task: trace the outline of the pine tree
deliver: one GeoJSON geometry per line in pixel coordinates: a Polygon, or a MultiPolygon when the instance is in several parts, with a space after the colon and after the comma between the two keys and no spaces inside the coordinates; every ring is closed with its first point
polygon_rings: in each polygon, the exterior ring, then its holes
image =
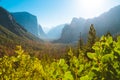
{"type": "Polygon", "coordinates": [[[111,36],[113,35],[108,31],[105,35],[106,37],[111,36]]]}
{"type": "Polygon", "coordinates": [[[96,31],[93,24],[91,24],[88,36],[88,50],[91,51],[92,51],[92,47],[95,42],[97,37],[96,36],[96,31]]]}
{"type": "Polygon", "coordinates": [[[81,36],[81,31],[80,34],[80,38],[78,43],[78,47],[81,51],[82,50],[84,43],[83,45],[83,40],[81,36]]]}

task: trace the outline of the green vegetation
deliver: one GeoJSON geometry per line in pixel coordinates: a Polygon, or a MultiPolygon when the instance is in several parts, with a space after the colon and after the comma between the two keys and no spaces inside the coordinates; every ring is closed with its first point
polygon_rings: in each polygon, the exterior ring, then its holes
{"type": "Polygon", "coordinates": [[[97,36],[96,35],[96,29],[95,31],[94,26],[95,25],[91,24],[88,36],[88,44],[87,42],[88,46],[88,49],[89,47],[88,51],[92,51],[92,47],[93,45],[96,41],[97,36]]]}
{"type": "Polygon", "coordinates": [[[16,47],[15,52],[16,54],[12,56],[4,56],[0,58],[0,79],[3,80],[119,80],[120,78],[120,37],[117,38],[117,42],[116,40],[115,42],[111,36],[106,36],[108,37],[103,36],[100,40],[93,45],[92,48],[95,51],[93,52],[87,52],[87,58],[81,49],[80,51],[79,49],[79,56],[75,56],[71,48],[70,50],[69,50],[67,58],[55,59],[52,61],[48,63],[47,64],[47,60],[39,60],[38,58],[31,56],[23,51],[21,47],[19,46],[16,47]]]}
{"type": "Polygon", "coordinates": [[[72,45],[72,47],[68,50],[67,50],[65,45],[61,44],[41,43],[38,41],[23,39],[14,34],[8,30],[1,26],[0,27],[0,54],[0,80],[120,80],[120,36],[118,35],[117,35],[113,38],[111,34],[109,32],[104,36],[101,37],[101,39],[98,39],[96,35],[96,30],[95,30],[93,25],[91,25],[88,36],[88,42],[84,43],[82,38],[80,34],[80,39],[77,45],[79,45],[77,47],[72,45]],[[14,49],[16,45],[20,45],[22,46],[18,46],[14,49]]]}

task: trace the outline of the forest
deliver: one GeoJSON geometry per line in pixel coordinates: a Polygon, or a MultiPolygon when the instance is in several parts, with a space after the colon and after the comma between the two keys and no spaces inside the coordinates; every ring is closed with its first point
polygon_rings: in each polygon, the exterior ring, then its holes
{"type": "MultiPolygon", "coordinates": [[[[104,35],[100,37],[99,37],[95,34],[97,33],[95,29],[93,24],[91,24],[88,34],[88,36],[87,41],[84,41],[81,36],[77,44],[75,45],[65,46],[63,51],[60,51],[64,45],[61,45],[61,47],[53,51],[53,50],[48,54],[53,54],[58,52],[62,54],[62,56],[61,56],[58,54],[52,55],[52,58],[50,55],[46,54],[41,57],[33,54],[26,51],[22,45],[16,45],[16,47],[15,47],[12,55],[7,55],[7,52],[4,51],[0,58],[0,79],[3,80],[120,80],[120,36],[118,35],[116,35],[112,36],[109,31],[104,35]]],[[[44,49],[45,53],[50,52],[44,49]]],[[[50,43],[49,48],[51,45],[50,43]]],[[[37,50],[41,51],[38,49],[37,49],[37,50]]]]}

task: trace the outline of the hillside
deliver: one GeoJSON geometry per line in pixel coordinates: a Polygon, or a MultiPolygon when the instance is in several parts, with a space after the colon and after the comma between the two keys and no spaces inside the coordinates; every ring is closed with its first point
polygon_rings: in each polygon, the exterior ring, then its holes
{"type": "Polygon", "coordinates": [[[16,45],[20,45],[24,47],[26,51],[27,50],[29,52],[34,50],[34,52],[36,52],[38,48],[39,51],[41,48],[41,47],[37,45],[41,45],[41,42],[44,42],[30,33],[28,32],[27,31],[27,30],[22,27],[22,26],[18,24],[8,11],[7,11],[1,7],[0,8],[0,53],[2,54],[3,52],[7,52],[7,54],[11,55],[11,53],[14,49],[16,45]]]}

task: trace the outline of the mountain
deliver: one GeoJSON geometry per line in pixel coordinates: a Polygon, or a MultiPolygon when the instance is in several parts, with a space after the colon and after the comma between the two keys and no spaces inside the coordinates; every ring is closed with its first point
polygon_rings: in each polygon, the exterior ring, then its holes
{"type": "Polygon", "coordinates": [[[24,27],[22,28],[24,28],[29,32],[38,37],[42,39],[45,39],[43,38],[47,36],[46,35],[43,30],[41,25],[38,24],[37,17],[27,12],[14,12],[16,13],[11,13],[13,17],[14,17],[17,22],[18,23],[24,27]]]}
{"type": "Polygon", "coordinates": [[[68,43],[73,43],[79,40],[80,34],[81,33],[82,38],[86,41],[90,25],[93,24],[94,24],[94,26],[96,30],[98,36],[100,36],[108,32],[108,30],[111,34],[115,34],[120,32],[120,13],[119,15],[120,11],[120,5],[118,6],[117,6],[109,10],[109,11],[104,13],[97,17],[90,19],[85,19],[87,20],[80,18],[73,18],[70,24],[65,25],[65,26],[62,31],[62,33],[60,39],[59,39],[53,42],[68,43]]]}
{"type": "Polygon", "coordinates": [[[73,42],[79,39],[80,33],[81,32],[83,31],[83,27],[82,27],[85,23],[86,20],[82,18],[73,18],[70,24],[66,24],[63,29],[62,32],[60,39],[53,41],[56,42],[69,43],[73,42]],[[80,28],[80,26],[81,26],[81,27],[80,28]]]}
{"type": "Polygon", "coordinates": [[[51,29],[47,34],[47,39],[52,40],[56,40],[60,38],[61,37],[62,29],[64,28],[65,24],[60,24],[62,25],[59,25],[51,29]]]}
{"type": "Polygon", "coordinates": [[[0,25],[1,25],[8,29],[12,32],[19,36],[25,36],[25,34],[24,33],[28,32],[18,24],[16,22],[9,12],[7,12],[4,8],[0,7],[0,25]]]}
{"type": "Polygon", "coordinates": [[[41,46],[41,42],[44,42],[38,38],[30,33],[20,25],[19,25],[8,11],[1,7],[0,8],[0,55],[4,54],[5,53],[10,54],[8,53],[12,53],[12,50],[13,52],[16,45],[20,45],[25,48],[25,50],[31,53],[33,51],[35,52],[36,50],[40,50],[40,48],[39,43],[41,46]]]}
{"type": "Polygon", "coordinates": [[[33,40],[34,39],[38,39],[38,38],[28,32],[27,31],[27,30],[16,22],[14,18],[8,11],[1,7],[0,8],[0,25],[5,28],[7,29],[14,34],[20,37],[33,40]]]}
{"type": "Polygon", "coordinates": [[[15,18],[16,22],[23,26],[27,31],[35,35],[36,36],[38,36],[39,31],[38,33],[38,26],[39,28],[37,21],[37,17],[27,12],[14,12],[16,13],[11,13],[14,18],[15,18]]]}

